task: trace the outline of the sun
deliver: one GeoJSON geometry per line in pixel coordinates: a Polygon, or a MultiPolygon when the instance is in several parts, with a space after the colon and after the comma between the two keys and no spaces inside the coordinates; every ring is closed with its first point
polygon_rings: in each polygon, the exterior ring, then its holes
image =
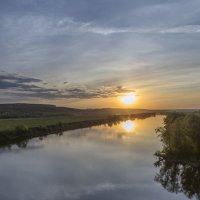
{"type": "Polygon", "coordinates": [[[129,106],[135,103],[137,99],[135,94],[134,93],[130,93],[120,98],[121,102],[125,105],[129,106]]]}

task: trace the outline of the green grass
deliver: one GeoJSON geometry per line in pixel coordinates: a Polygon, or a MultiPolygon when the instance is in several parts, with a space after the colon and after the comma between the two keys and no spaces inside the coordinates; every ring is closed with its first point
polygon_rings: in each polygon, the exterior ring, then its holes
{"type": "Polygon", "coordinates": [[[86,114],[88,115],[73,116],[73,115],[54,117],[48,117],[30,118],[14,118],[4,119],[0,119],[0,132],[6,131],[8,130],[10,131],[15,130],[16,127],[20,126],[24,126],[28,128],[39,127],[41,126],[44,127],[51,125],[55,125],[59,123],[63,123],[64,124],[74,122],[84,121],[89,120],[104,119],[109,116],[107,115],[103,115],[97,114],[99,115],[90,115],[86,114]]]}
{"type": "Polygon", "coordinates": [[[28,127],[29,128],[41,126],[45,127],[46,126],[50,125],[54,125],[60,122],[64,123],[68,123],[72,122],[88,120],[100,118],[96,116],[66,116],[64,117],[58,117],[40,118],[24,118],[6,119],[0,119],[0,131],[10,130],[14,130],[16,126],[24,125],[28,127]]]}

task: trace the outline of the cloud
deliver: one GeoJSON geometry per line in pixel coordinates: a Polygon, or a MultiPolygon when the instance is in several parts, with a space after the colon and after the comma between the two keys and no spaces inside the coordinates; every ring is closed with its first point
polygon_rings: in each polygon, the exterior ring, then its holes
{"type": "Polygon", "coordinates": [[[194,33],[200,33],[200,25],[187,25],[183,26],[180,26],[172,28],[160,30],[160,33],[183,33],[187,34],[194,33]]]}
{"type": "MultiPolygon", "coordinates": [[[[47,37],[60,36],[69,34],[73,35],[74,34],[93,33],[94,34],[107,35],[121,33],[136,32],[137,34],[138,30],[137,29],[135,30],[127,27],[127,28],[108,27],[99,25],[91,21],[81,22],[83,21],[77,21],[75,20],[71,17],[55,18],[42,16],[25,16],[27,17],[22,17],[15,19],[17,18],[10,17],[3,19],[2,22],[3,29],[5,29],[10,33],[17,33],[22,31],[17,27],[24,27],[26,31],[26,38],[21,38],[23,42],[28,42],[27,38],[28,39],[39,36],[42,37],[47,37]]],[[[20,35],[17,36],[20,37],[20,35]]]]}
{"type": "Polygon", "coordinates": [[[127,27],[123,28],[107,27],[100,27],[90,24],[88,24],[79,29],[86,32],[89,32],[104,35],[117,34],[121,33],[125,33],[148,34],[150,33],[155,34],[160,34],[165,33],[165,34],[169,33],[173,34],[174,33],[182,33],[186,34],[195,33],[200,33],[200,25],[189,25],[173,27],[165,28],[161,28],[157,27],[153,28],[137,28],[127,27]]]}
{"type": "Polygon", "coordinates": [[[1,90],[8,89],[14,89],[18,91],[29,92],[54,92],[58,90],[53,89],[49,89],[43,88],[33,84],[28,84],[31,83],[41,83],[42,81],[42,80],[34,78],[27,77],[21,76],[17,74],[10,74],[6,75],[0,75],[0,88],[1,90]]]}
{"type": "Polygon", "coordinates": [[[43,86],[35,85],[39,83],[39,84],[43,85],[43,81],[39,79],[21,76],[14,74],[9,74],[7,75],[0,75],[0,90],[6,95],[14,97],[32,98],[53,99],[60,99],[64,98],[69,99],[73,98],[76,99],[80,99],[101,98],[105,98],[118,96],[129,92],[133,92],[133,90],[125,88],[126,87],[121,86],[117,86],[113,87],[109,86],[103,86],[96,89],[92,88],[89,89],[84,87],[71,87],[63,90],[59,89],[51,88],[47,88],[43,86]]]}
{"type": "MultiPolygon", "coordinates": [[[[19,1],[9,0],[0,2],[0,70],[24,73],[31,77],[38,77],[58,85],[55,89],[50,83],[33,82],[20,83],[15,80],[1,80],[1,87],[9,89],[1,89],[1,102],[5,102],[11,99],[18,101],[18,98],[41,98],[45,99],[70,98],[86,98],[107,97],[109,92],[114,95],[120,94],[116,91],[117,86],[126,85],[137,88],[138,92],[155,95],[157,99],[161,99],[159,92],[165,93],[175,101],[173,88],[180,84],[175,81],[171,84],[171,80],[181,79],[183,85],[187,84],[186,78],[190,84],[197,80],[200,73],[200,62],[198,53],[200,49],[199,41],[200,37],[200,23],[199,0],[180,0],[169,1],[153,0],[142,0],[138,1],[128,0],[92,0],[61,0],[56,4],[55,0],[43,1],[19,1]],[[185,72],[181,70],[189,68],[193,74],[189,74],[184,78],[185,72]],[[70,84],[62,84],[67,80],[70,84]],[[83,87],[89,83],[91,87],[83,87]]],[[[190,88],[191,95],[195,95],[200,91],[190,88]]],[[[199,98],[194,98],[193,102],[198,103],[199,98]]]]}
{"type": "Polygon", "coordinates": [[[10,74],[5,75],[0,75],[0,81],[6,81],[4,82],[9,81],[7,82],[12,81],[14,81],[16,83],[25,83],[38,82],[42,82],[42,80],[34,78],[27,77],[21,76],[17,74],[10,74]]]}
{"type": "Polygon", "coordinates": [[[196,33],[200,33],[200,25],[189,25],[173,27],[165,28],[133,28],[129,27],[125,28],[117,28],[111,27],[111,28],[92,26],[91,24],[89,27],[89,25],[85,27],[84,27],[83,31],[95,33],[103,35],[116,34],[122,33],[126,33],[149,34],[149,33],[154,34],[167,34],[180,33],[189,34],[196,33]]]}
{"type": "Polygon", "coordinates": [[[103,36],[115,34],[130,33],[134,33],[139,34],[143,33],[146,34],[153,33],[157,34],[162,33],[188,33],[186,34],[193,33],[200,33],[200,25],[196,24],[190,24],[182,26],[177,26],[179,25],[173,26],[164,27],[154,26],[149,26],[141,28],[137,26],[136,27],[132,26],[111,26],[98,24],[92,21],[86,21],[84,22],[75,20],[73,17],[66,16],[61,18],[61,17],[54,18],[47,16],[28,16],[24,17],[17,18],[11,17],[4,18],[2,22],[3,29],[6,29],[8,33],[19,33],[22,31],[17,27],[23,27],[26,31],[26,38],[21,38],[23,42],[28,42],[32,37],[36,37],[59,36],[70,34],[72,35],[77,34],[89,33],[103,35],[103,36]]]}

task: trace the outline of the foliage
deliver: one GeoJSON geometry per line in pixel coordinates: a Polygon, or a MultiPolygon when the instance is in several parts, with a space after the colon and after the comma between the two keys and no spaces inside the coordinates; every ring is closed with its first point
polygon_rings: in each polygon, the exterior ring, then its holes
{"type": "Polygon", "coordinates": [[[20,125],[15,127],[15,132],[20,134],[21,133],[26,133],[28,131],[28,127],[25,125],[20,125]]]}
{"type": "Polygon", "coordinates": [[[200,200],[200,113],[181,114],[183,113],[171,113],[167,115],[164,121],[164,127],[156,130],[163,144],[163,148],[159,151],[155,153],[157,160],[154,164],[160,169],[158,174],[156,175],[155,180],[160,183],[166,189],[171,192],[176,192],[174,193],[183,192],[187,197],[191,198],[195,197],[200,200]]]}
{"type": "Polygon", "coordinates": [[[179,160],[180,159],[173,160],[167,157],[164,157],[157,155],[158,160],[155,164],[156,167],[159,167],[159,173],[155,176],[155,181],[158,182],[166,189],[170,192],[178,193],[182,192],[189,198],[197,197],[196,198],[196,199],[200,199],[200,165],[197,163],[192,163],[187,160],[187,158],[179,160]]]}
{"type": "Polygon", "coordinates": [[[181,155],[184,151],[184,154],[200,156],[200,114],[198,113],[191,113],[187,114],[179,113],[171,113],[167,115],[167,116],[164,120],[164,126],[163,128],[159,128],[156,130],[163,143],[165,148],[163,150],[171,151],[173,153],[181,153],[181,155]]]}

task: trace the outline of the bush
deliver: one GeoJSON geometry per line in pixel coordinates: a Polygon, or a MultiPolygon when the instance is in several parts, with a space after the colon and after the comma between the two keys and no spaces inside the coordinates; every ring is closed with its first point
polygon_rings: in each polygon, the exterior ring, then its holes
{"type": "Polygon", "coordinates": [[[25,125],[18,125],[20,126],[16,126],[14,132],[15,130],[15,133],[21,134],[19,133],[24,133],[28,132],[29,128],[25,125]]]}
{"type": "Polygon", "coordinates": [[[164,128],[158,128],[157,131],[159,134],[159,136],[165,147],[165,150],[169,150],[175,152],[179,152],[189,154],[193,154],[200,155],[200,115],[196,113],[184,114],[180,113],[172,113],[168,115],[167,116],[164,121],[164,128]]]}

